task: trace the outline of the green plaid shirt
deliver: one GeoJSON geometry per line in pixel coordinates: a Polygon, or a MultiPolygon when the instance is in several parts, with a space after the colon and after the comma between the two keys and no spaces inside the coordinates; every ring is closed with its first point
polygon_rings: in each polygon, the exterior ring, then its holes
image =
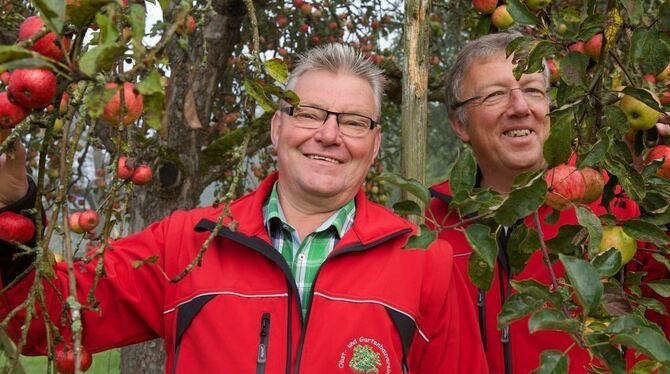
{"type": "Polygon", "coordinates": [[[274,246],[282,255],[291,268],[299,293],[303,316],[306,315],[314,279],[320,267],[340,239],[352,226],[355,214],[355,204],[353,199],[336,212],[310,234],[301,242],[296,230],[287,223],[278,199],[277,184],[276,182],[271,194],[263,207],[264,223],[274,246]]]}

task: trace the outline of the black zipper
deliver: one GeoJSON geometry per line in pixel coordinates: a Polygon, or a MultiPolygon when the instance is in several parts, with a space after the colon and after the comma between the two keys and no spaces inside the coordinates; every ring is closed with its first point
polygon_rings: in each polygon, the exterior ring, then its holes
{"type": "Polygon", "coordinates": [[[268,345],[270,326],[270,313],[263,313],[261,320],[260,339],[257,356],[257,363],[256,374],[264,374],[265,372],[268,352],[268,345]]]}

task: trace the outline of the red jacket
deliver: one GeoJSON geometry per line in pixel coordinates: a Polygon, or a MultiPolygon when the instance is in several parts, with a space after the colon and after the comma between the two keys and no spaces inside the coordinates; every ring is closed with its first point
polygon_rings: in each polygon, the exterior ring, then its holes
{"type": "MultiPolygon", "coordinates": [[[[444,241],[436,241],[429,250],[401,250],[415,227],[384,208],[368,201],[362,192],[356,196],[356,221],[322,266],[317,276],[307,318],[303,321],[293,277],[281,254],[273,247],[263,224],[262,205],[276,179],[276,174],[263,182],[258,190],[232,203],[229,209],[237,225],[234,231],[225,225],[207,250],[200,266],[178,283],[168,283],[160,269],[173,278],[192,261],[212,228],[222,209],[208,208],[177,212],[137,234],[112,242],[104,258],[105,275],[95,289],[101,312],[88,311],[83,314],[83,343],[89,350],[95,352],[159,337],[165,340],[166,372],[191,373],[215,372],[228,373],[354,373],[353,368],[372,370],[381,373],[401,373],[405,363],[410,373],[479,373],[487,371],[473,306],[459,302],[467,292],[464,280],[452,265],[452,250],[444,241]],[[131,263],[158,255],[158,262],[134,268],[131,263]]],[[[0,297],[0,315],[4,316],[24,299],[34,278],[31,274],[0,297]]],[[[93,279],[95,263],[77,262],[78,300],[85,300],[93,279]]],[[[25,351],[29,354],[45,354],[45,331],[38,317],[32,326],[25,351]]],[[[56,321],[62,310],[62,302],[47,285],[49,314],[56,321]]],[[[59,263],[54,283],[65,299],[68,289],[65,265],[59,263]]],[[[18,338],[23,314],[15,318],[9,330],[11,336],[18,338]]]]}
{"type": "MultiPolygon", "coordinates": [[[[512,373],[527,373],[539,367],[540,353],[550,348],[565,351],[573,344],[573,340],[566,332],[542,331],[531,334],[528,329],[528,317],[510,324],[509,331],[509,348],[511,352],[512,373]]],[[[506,271],[500,272],[500,262],[497,261],[491,289],[483,294],[484,300],[480,300],[480,320],[487,358],[491,373],[505,373],[505,357],[503,341],[503,331],[497,330],[497,316],[504,301],[512,289],[507,286],[509,281],[506,271]]],[[[448,214],[448,205],[451,200],[451,193],[448,180],[431,188],[432,199],[429,210],[443,226],[456,224],[461,220],[456,213],[448,214]]],[[[439,233],[439,238],[447,240],[454,249],[454,259],[456,266],[466,275],[468,270],[468,260],[472,250],[463,232],[459,230],[445,230],[439,233]]],[[[545,284],[551,284],[549,273],[543,261],[541,251],[536,251],[530,258],[524,270],[519,274],[513,276],[513,280],[533,279],[545,284]]],[[[574,209],[569,209],[562,212],[555,224],[547,224],[544,218],[552,212],[551,208],[544,206],[540,208],[541,228],[546,240],[556,236],[560,227],[564,225],[574,225],[578,223],[574,209]]],[[[635,267],[634,271],[649,271],[648,279],[667,277],[667,270],[647,253],[638,251],[636,258],[639,262],[631,261],[627,267],[635,267]]],[[[569,351],[570,373],[582,373],[590,361],[588,351],[575,347],[569,351]]],[[[626,199],[625,204],[620,204],[616,213],[620,219],[629,218],[639,215],[639,209],[633,201],[626,199]]],[[[478,305],[479,291],[474,284],[468,283],[473,305],[478,305]]],[[[599,205],[599,200],[590,206],[596,215],[606,214],[606,209],[599,205]]],[[[556,263],[554,267],[557,277],[563,276],[563,267],[556,263]]],[[[524,223],[530,227],[536,227],[531,217],[527,217],[524,223]]],[[[652,291],[646,290],[650,297],[652,291]]],[[[432,226],[430,221],[426,222],[432,226]]]]}

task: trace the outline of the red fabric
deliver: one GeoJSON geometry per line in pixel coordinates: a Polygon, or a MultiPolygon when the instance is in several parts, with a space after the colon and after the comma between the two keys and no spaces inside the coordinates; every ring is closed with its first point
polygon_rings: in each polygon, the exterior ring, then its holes
{"type": "MultiPolygon", "coordinates": [[[[203,217],[216,222],[221,209],[208,208],[177,212],[141,232],[112,243],[104,258],[105,275],[95,290],[101,312],[88,311],[83,314],[83,343],[90,351],[95,352],[159,337],[165,338],[166,372],[193,373],[209,372],[236,373],[256,372],[263,316],[269,314],[266,373],[275,373],[290,372],[300,363],[300,373],[351,373],[351,358],[365,349],[377,355],[379,373],[400,373],[403,349],[398,331],[393,324],[388,308],[410,317],[416,327],[407,361],[411,373],[487,373],[473,305],[461,302],[467,293],[464,279],[453,266],[451,248],[446,242],[436,241],[429,250],[401,249],[414,227],[385,208],[367,201],[361,191],[356,198],[356,217],[354,225],[338,244],[318,274],[304,336],[304,345],[300,346],[303,330],[298,299],[279,266],[258,248],[270,249],[281,259],[280,254],[272,248],[262,220],[262,205],[276,179],[274,174],[255,191],[231,204],[230,210],[237,227],[228,235],[215,238],[205,253],[202,264],[180,282],[168,283],[160,268],[171,278],[182,271],[192,260],[210,232],[190,231],[203,217]],[[186,329],[180,345],[176,346],[177,321],[197,300],[212,297],[195,315],[186,329]],[[158,255],[158,264],[146,264],[136,269],[130,264],[158,255]]],[[[5,317],[10,309],[23,301],[31,285],[32,274],[0,297],[0,315],[5,317]]],[[[85,300],[93,279],[96,262],[75,264],[79,300],[85,300]]],[[[45,333],[39,315],[31,326],[25,353],[45,354],[45,333]]],[[[67,276],[64,264],[58,264],[56,278],[52,282],[65,299],[68,293],[67,276]]],[[[49,315],[57,321],[63,309],[61,301],[47,285],[49,315]]],[[[24,314],[12,320],[9,331],[14,340],[18,337],[24,314]]]]}
{"type": "MultiPolygon", "coordinates": [[[[528,317],[510,324],[513,373],[528,373],[538,367],[541,352],[550,349],[566,350],[574,343],[569,335],[563,332],[541,331],[531,334],[528,329],[528,317]]],[[[503,346],[501,342],[501,332],[497,328],[497,315],[500,311],[502,304],[498,274],[499,267],[497,264],[491,288],[486,294],[486,355],[491,373],[505,373],[503,346]]],[[[472,250],[462,230],[445,230],[439,233],[439,237],[449,242],[454,249],[455,264],[463,273],[467,274],[469,256],[472,250]]],[[[649,272],[645,280],[668,278],[667,269],[652,258],[648,252],[638,251],[634,261],[629,262],[628,270],[649,272]]],[[[562,226],[578,224],[574,208],[562,211],[556,223],[552,224],[545,223],[545,217],[553,211],[543,206],[540,210],[541,228],[546,241],[555,237],[562,226]]],[[[533,254],[524,270],[520,274],[513,276],[514,280],[533,279],[547,285],[551,284],[549,273],[543,261],[541,251],[538,250],[533,254]]],[[[427,225],[434,227],[431,218],[444,226],[456,224],[460,221],[456,213],[448,214],[448,203],[441,199],[432,198],[427,215],[427,225]]],[[[569,351],[570,373],[585,372],[585,368],[591,361],[587,351],[575,346],[569,351]]],[[[618,198],[618,210],[614,213],[621,220],[639,216],[639,208],[635,202],[626,198],[618,198]]],[[[670,331],[667,318],[662,318],[656,313],[650,312],[648,317],[663,326],[666,332],[670,331]]],[[[447,181],[432,187],[433,190],[445,196],[452,195],[447,181]]],[[[590,206],[596,215],[606,214],[606,209],[600,205],[600,199],[590,206]]],[[[477,303],[478,289],[470,282],[469,287],[473,305],[477,303]]],[[[563,276],[563,268],[559,263],[553,266],[558,278],[563,276]]],[[[659,297],[649,289],[642,288],[646,297],[659,297]]],[[[535,227],[531,217],[527,217],[524,223],[530,227],[535,227]]],[[[632,355],[628,355],[629,363],[633,360],[632,355]]],[[[507,281],[505,276],[503,284],[507,281]]]]}

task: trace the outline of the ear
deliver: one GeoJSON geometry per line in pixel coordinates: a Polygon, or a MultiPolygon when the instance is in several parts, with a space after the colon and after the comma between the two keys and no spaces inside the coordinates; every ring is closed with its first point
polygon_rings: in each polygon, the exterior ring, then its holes
{"type": "Polygon", "coordinates": [[[459,120],[457,115],[453,115],[455,116],[449,116],[449,120],[451,124],[452,128],[458,137],[464,142],[469,142],[469,137],[467,125],[463,123],[459,120]]]}
{"type": "Polygon", "coordinates": [[[381,131],[380,129],[376,131],[373,146],[373,156],[372,160],[374,161],[376,158],[380,149],[381,143],[381,131]]]}
{"type": "Polygon", "coordinates": [[[281,113],[278,111],[276,111],[273,116],[271,120],[271,141],[275,149],[276,147],[277,149],[278,143],[279,133],[281,124],[280,123],[280,119],[281,113]]]}

